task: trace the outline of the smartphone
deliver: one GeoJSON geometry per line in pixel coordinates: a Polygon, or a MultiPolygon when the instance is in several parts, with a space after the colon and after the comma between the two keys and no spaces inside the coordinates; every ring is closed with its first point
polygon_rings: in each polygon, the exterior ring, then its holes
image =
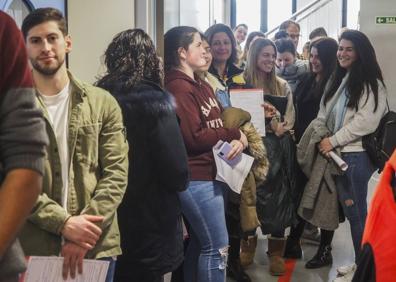
{"type": "Polygon", "coordinates": [[[231,160],[227,158],[228,155],[232,148],[231,144],[230,144],[227,142],[223,142],[223,143],[220,148],[218,154],[219,157],[223,159],[226,163],[233,167],[237,164],[238,164],[241,159],[241,154],[240,154],[231,160]]]}

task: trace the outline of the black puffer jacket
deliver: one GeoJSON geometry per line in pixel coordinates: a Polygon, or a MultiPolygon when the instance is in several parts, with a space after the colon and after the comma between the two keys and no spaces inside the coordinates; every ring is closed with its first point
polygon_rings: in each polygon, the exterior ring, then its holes
{"type": "Polygon", "coordinates": [[[315,80],[315,76],[311,73],[306,73],[301,79],[294,93],[293,99],[296,112],[296,121],[294,127],[295,131],[296,143],[298,143],[307,127],[316,117],[318,113],[320,101],[323,93],[318,92],[317,85],[315,80]]]}
{"type": "Polygon", "coordinates": [[[118,258],[116,270],[116,275],[127,276],[137,269],[144,270],[150,273],[163,274],[173,270],[183,261],[183,245],[181,215],[181,211],[177,193],[186,189],[188,181],[188,174],[187,155],[170,95],[155,84],[145,82],[140,84],[128,93],[114,93],[121,106],[127,131],[127,136],[130,147],[129,158],[130,162],[128,184],[124,198],[118,210],[118,215],[121,238],[121,244],[123,255],[118,258]]]}

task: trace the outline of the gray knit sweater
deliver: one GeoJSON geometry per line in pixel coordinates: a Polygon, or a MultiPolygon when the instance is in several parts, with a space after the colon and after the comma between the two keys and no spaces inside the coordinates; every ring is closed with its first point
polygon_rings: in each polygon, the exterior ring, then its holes
{"type": "MultiPolygon", "coordinates": [[[[358,109],[352,108],[347,108],[341,128],[330,137],[331,144],[336,148],[340,148],[341,152],[357,152],[364,151],[362,144],[362,137],[375,131],[378,126],[381,119],[385,114],[387,110],[386,101],[387,94],[385,89],[379,81],[378,98],[378,106],[375,112],[374,111],[375,103],[373,94],[371,90],[369,92],[365,91],[358,104],[358,109]]],[[[320,106],[317,118],[325,120],[332,110],[341,93],[346,86],[349,76],[348,72],[343,79],[337,91],[331,99],[324,106],[323,97],[320,106]]]]}
{"type": "Polygon", "coordinates": [[[31,169],[43,174],[45,147],[48,143],[48,138],[45,132],[45,126],[41,111],[37,107],[35,103],[35,96],[33,88],[14,88],[5,93],[0,105],[0,157],[2,168],[2,174],[5,174],[9,171],[16,168],[24,168],[31,169]]]}

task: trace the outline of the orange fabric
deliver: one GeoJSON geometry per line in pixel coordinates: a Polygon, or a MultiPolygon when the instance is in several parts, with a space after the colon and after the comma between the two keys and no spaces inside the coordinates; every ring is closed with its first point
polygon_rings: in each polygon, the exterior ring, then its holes
{"type": "Polygon", "coordinates": [[[394,282],[396,278],[396,245],[395,241],[396,237],[396,204],[392,190],[391,181],[396,169],[396,149],[386,165],[372,200],[370,206],[363,237],[362,244],[369,243],[371,246],[373,251],[376,271],[376,282],[394,282]]]}

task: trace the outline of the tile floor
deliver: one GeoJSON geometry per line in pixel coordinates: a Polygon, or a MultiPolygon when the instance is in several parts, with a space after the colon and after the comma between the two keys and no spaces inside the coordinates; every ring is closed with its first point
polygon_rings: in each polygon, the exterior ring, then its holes
{"type": "MultiPolygon", "coordinates": [[[[336,276],[336,268],[339,266],[353,263],[354,259],[354,254],[350,231],[349,222],[342,223],[335,233],[333,241],[333,248],[332,252],[333,258],[333,265],[331,266],[313,270],[309,270],[304,267],[305,263],[316,253],[317,247],[316,245],[308,244],[302,244],[304,254],[302,260],[296,260],[294,268],[290,278],[286,277],[281,278],[271,276],[268,271],[268,259],[266,255],[267,245],[267,241],[265,236],[259,236],[258,244],[256,252],[255,261],[253,265],[249,266],[246,270],[253,282],[331,282],[336,276]]],[[[370,200],[379,176],[374,174],[369,183],[369,187],[368,200],[370,200]]],[[[165,282],[170,281],[170,275],[165,275],[165,282]]],[[[234,282],[235,280],[227,277],[227,282],[234,282]]],[[[293,264],[293,261],[289,261],[289,265],[293,264]]]]}
{"type": "MultiPolygon", "coordinates": [[[[305,262],[313,257],[317,249],[317,245],[307,244],[302,245],[304,254],[302,260],[295,260],[295,266],[290,279],[286,278],[279,278],[271,276],[268,271],[268,259],[266,254],[267,246],[267,239],[263,236],[259,236],[258,245],[256,251],[255,263],[246,269],[253,282],[304,282],[330,282],[337,276],[336,268],[339,266],[353,263],[354,259],[354,254],[350,231],[349,223],[346,221],[336,230],[333,242],[333,248],[332,252],[333,258],[333,265],[331,266],[313,270],[304,268],[305,262]]],[[[371,179],[369,183],[369,191],[368,199],[370,199],[373,192],[379,176],[376,173],[371,179]]],[[[233,282],[233,279],[228,278],[226,282],[233,282]]]]}

